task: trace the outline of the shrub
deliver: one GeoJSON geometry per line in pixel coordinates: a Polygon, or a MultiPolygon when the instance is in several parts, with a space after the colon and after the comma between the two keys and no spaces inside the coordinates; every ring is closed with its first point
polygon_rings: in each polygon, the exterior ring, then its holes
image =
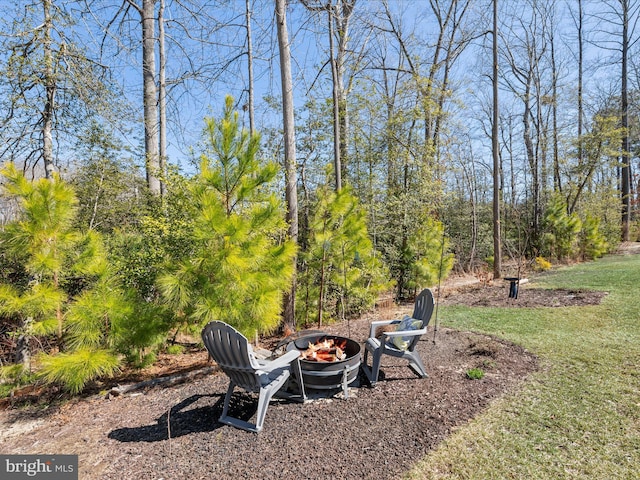
{"type": "Polygon", "coordinates": [[[29,275],[30,282],[13,284],[0,283],[0,313],[19,320],[16,334],[38,336],[45,340],[54,337],[57,348],[47,348],[48,342],[38,342],[45,346],[39,356],[40,376],[49,382],[59,382],[74,393],[80,391],[86,383],[97,377],[114,373],[120,364],[121,354],[130,355],[133,350],[143,349],[156,340],[157,330],[132,296],[126,295],[118,282],[108,261],[101,237],[96,231],[83,232],[76,227],[75,218],[77,203],[73,189],[58,177],[29,182],[11,163],[1,171],[5,178],[5,190],[20,203],[21,209],[19,219],[8,224],[3,235],[5,253],[22,265],[22,269],[29,275]]]}
{"type": "Polygon", "coordinates": [[[175,345],[169,345],[166,349],[166,353],[170,355],[177,355],[181,354],[185,352],[185,347],[181,345],[173,344],[175,345]]]}
{"type": "Polygon", "coordinates": [[[588,214],[582,224],[582,230],[580,236],[580,248],[583,258],[591,260],[601,257],[608,251],[608,244],[605,237],[600,230],[600,221],[596,218],[588,214]]]}
{"type": "Polygon", "coordinates": [[[536,270],[541,271],[546,271],[551,269],[553,264],[544,258],[545,257],[538,256],[535,258],[535,262],[536,270]]]}
{"type": "Polygon", "coordinates": [[[72,352],[53,355],[44,355],[40,357],[41,366],[40,375],[47,381],[51,383],[57,382],[64,384],[71,393],[79,393],[89,380],[97,377],[112,375],[118,371],[120,360],[110,351],[102,349],[81,348],[72,352]]]}
{"type": "Polygon", "coordinates": [[[449,241],[444,232],[444,227],[442,223],[432,218],[427,218],[421,228],[417,229],[410,235],[408,243],[408,255],[410,255],[409,276],[406,285],[409,290],[413,290],[414,293],[422,287],[429,287],[437,285],[438,281],[446,278],[452,269],[454,261],[454,255],[449,252],[449,241]]]}
{"type": "Polygon", "coordinates": [[[574,257],[577,251],[578,235],[582,227],[582,223],[576,213],[568,214],[566,204],[559,196],[554,196],[548,203],[543,219],[543,225],[544,231],[543,240],[544,250],[551,256],[561,260],[567,260],[574,257]]]}
{"type": "Polygon", "coordinates": [[[466,373],[467,378],[474,380],[478,380],[483,378],[484,376],[484,372],[482,369],[478,368],[471,368],[473,369],[469,369],[466,373]]]}

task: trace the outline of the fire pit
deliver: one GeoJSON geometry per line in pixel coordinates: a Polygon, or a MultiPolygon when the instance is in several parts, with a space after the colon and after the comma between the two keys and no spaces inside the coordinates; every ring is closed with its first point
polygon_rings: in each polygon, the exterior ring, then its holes
{"type": "Polygon", "coordinates": [[[348,386],[357,378],[361,360],[360,355],[361,347],[357,342],[348,338],[320,333],[302,337],[292,342],[287,346],[287,350],[297,349],[303,353],[299,360],[305,389],[327,390],[343,388],[344,398],[348,398],[348,386]]]}

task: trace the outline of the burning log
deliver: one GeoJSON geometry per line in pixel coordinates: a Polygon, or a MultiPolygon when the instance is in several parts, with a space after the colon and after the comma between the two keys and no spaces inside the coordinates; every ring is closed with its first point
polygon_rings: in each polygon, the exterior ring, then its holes
{"type": "Polygon", "coordinates": [[[347,343],[345,339],[331,339],[321,338],[313,344],[309,342],[307,349],[301,352],[301,358],[309,361],[324,362],[332,362],[344,360],[346,358],[346,354],[344,351],[347,343]]]}

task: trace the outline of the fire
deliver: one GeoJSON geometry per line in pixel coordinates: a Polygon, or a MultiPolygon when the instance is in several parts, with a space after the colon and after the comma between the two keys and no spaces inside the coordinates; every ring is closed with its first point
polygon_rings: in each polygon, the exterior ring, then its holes
{"type": "Polygon", "coordinates": [[[301,358],[308,361],[325,362],[331,362],[343,360],[346,358],[345,350],[347,343],[347,339],[340,339],[320,338],[315,344],[309,343],[307,349],[301,352],[301,358]]]}

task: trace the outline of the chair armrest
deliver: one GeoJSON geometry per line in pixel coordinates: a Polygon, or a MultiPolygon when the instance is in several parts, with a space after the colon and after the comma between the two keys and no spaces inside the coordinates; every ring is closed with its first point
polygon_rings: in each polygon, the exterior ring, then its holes
{"type": "Polygon", "coordinates": [[[273,360],[261,362],[261,370],[265,372],[270,372],[278,368],[289,365],[301,355],[300,351],[294,349],[287,352],[283,355],[273,360]]]}
{"type": "Polygon", "coordinates": [[[387,320],[375,321],[371,322],[370,327],[370,331],[369,338],[375,338],[375,331],[378,327],[395,323],[399,323],[401,321],[397,319],[392,319],[394,320],[387,320]]]}
{"type": "Polygon", "coordinates": [[[388,337],[393,337],[404,336],[402,337],[419,336],[425,334],[427,331],[426,327],[422,329],[416,330],[386,332],[383,333],[383,336],[388,337]]]}
{"type": "Polygon", "coordinates": [[[380,340],[380,346],[383,354],[387,350],[399,351],[403,351],[404,348],[400,349],[399,347],[394,344],[394,338],[399,337],[408,337],[414,340],[410,340],[406,339],[411,343],[414,342],[421,336],[427,332],[426,328],[416,330],[398,331],[388,332],[384,332],[380,340]]]}

